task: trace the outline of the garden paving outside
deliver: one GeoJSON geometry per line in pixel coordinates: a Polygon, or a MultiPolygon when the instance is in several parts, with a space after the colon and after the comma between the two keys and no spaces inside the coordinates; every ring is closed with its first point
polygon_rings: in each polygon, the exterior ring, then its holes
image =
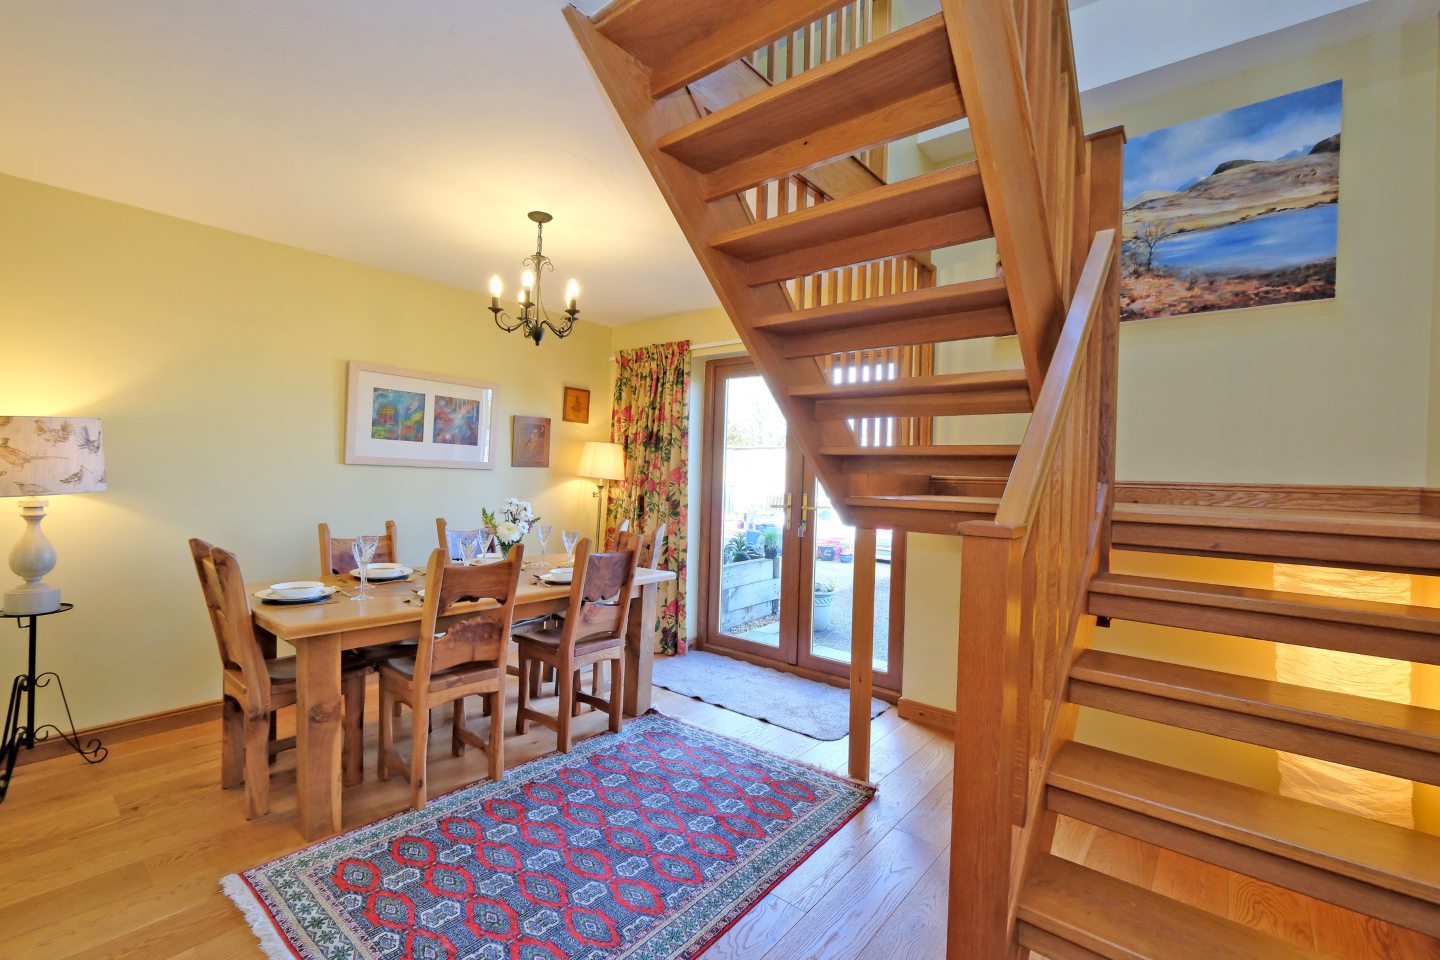
{"type": "MultiPolygon", "coordinates": [[[[836,588],[829,627],[815,633],[813,648],[815,654],[849,663],[853,641],[852,632],[854,563],[815,560],[816,582],[831,582],[836,588]]],[[[886,563],[876,563],[875,639],[873,657],[876,669],[884,669],[888,662],[890,581],[891,567],[886,563]]],[[[734,636],[772,646],[778,646],[778,623],[776,617],[768,617],[734,628],[734,636]]]]}

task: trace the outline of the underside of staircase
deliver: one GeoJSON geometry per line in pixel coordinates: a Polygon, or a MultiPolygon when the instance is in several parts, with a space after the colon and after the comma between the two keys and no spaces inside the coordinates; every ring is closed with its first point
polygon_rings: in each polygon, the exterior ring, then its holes
{"type": "MultiPolygon", "coordinates": [[[[1440,575],[1440,498],[1434,491],[1116,483],[1114,475],[1122,132],[1083,132],[1064,0],[942,0],[940,13],[894,31],[873,19],[876,0],[619,0],[592,18],[567,10],[573,32],[818,477],[857,534],[856,568],[872,563],[876,527],[964,536],[948,956],[1015,959],[1031,951],[1050,960],[1309,957],[1314,955],[1255,929],[1061,859],[1050,852],[1058,817],[1071,817],[1433,937],[1440,937],[1440,838],[1201,774],[1073,741],[1082,706],[1431,783],[1440,783],[1440,712],[1189,666],[1102,650],[1099,628],[1123,620],[1425,663],[1440,664],[1440,613],[1430,608],[1114,574],[1110,558],[1121,550],[1440,575]],[[889,182],[867,159],[889,142],[963,118],[974,135],[976,160],[889,182]],[[1014,336],[1022,363],[1017,369],[937,370],[937,344],[1014,336]],[[993,276],[935,286],[934,251],[993,238],[1001,267],[993,276]],[[999,414],[1029,415],[1020,444],[942,443],[938,437],[973,434],[941,426],[999,414]]],[[[855,662],[867,662],[857,614],[855,662]]],[[[868,689],[857,679],[851,696],[868,705],[868,689]]],[[[866,769],[852,735],[852,772],[866,769]]]]}

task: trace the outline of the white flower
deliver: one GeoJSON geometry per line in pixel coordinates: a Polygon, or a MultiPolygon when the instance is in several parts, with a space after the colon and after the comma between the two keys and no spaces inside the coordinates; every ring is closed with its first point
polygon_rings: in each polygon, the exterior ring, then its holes
{"type": "Polygon", "coordinates": [[[499,523],[496,529],[496,535],[499,540],[504,543],[513,543],[518,541],[524,536],[524,532],[513,522],[507,520],[499,523]]]}

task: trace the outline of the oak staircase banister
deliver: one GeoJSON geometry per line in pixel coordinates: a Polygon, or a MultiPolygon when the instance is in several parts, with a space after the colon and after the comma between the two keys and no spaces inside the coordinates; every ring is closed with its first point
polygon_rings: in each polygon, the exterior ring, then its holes
{"type": "Polygon", "coordinates": [[[999,508],[993,521],[970,521],[961,526],[962,535],[1012,539],[1023,536],[1033,520],[1039,505],[1041,483],[1048,471],[1060,438],[1055,425],[1071,400],[1077,382],[1073,372],[1098,324],[1105,301],[1103,294],[1115,259],[1116,232],[1111,228],[1096,233],[1039,397],[1031,416],[999,508]]]}

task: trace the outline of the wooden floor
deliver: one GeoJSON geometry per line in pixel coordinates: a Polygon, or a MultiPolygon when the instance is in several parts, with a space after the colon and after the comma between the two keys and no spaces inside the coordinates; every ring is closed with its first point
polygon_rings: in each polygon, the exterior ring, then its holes
{"type": "MultiPolygon", "coordinates": [[[[242,792],[218,789],[218,724],[203,724],[116,744],[107,762],[89,769],[74,756],[21,767],[0,813],[0,955],[9,960],[207,960],[261,956],[250,931],[218,887],[218,878],[304,846],[294,827],[293,761],[283,755],[275,767],[270,815],[253,823],[244,820],[242,792]]],[[[874,801],[752,910],[705,955],[710,959],[779,960],[821,958],[876,960],[938,960],[943,957],[952,749],[948,737],[898,718],[893,709],[874,720],[872,771],[880,789],[874,801]]],[[[1440,944],[1086,825],[1064,823],[1055,843],[1058,854],[1256,926],[1333,957],[1440,958],[1440,944]]],[[[656,688],[657,709],[767,749],[840,772],[847,763],[847,742],[821,742],[656,688]]],[[[367,781],[345,793],[345,826],[359,825],[405,806],[407,788],[399,778],[383,784],[374,778],[374,688],[366,745],[367,781]]],[[[482,776],[484,759],[475,751],[453,759],[442,727],[430,755],[432,796],[482,776]]],[[[528,735],[506,741],[512,764],[553,750],[553,733],[533,727],[528,735]]],[[[603,730],[603,716],[588,713],[577,720],[580,737],[603,730]]]]}

